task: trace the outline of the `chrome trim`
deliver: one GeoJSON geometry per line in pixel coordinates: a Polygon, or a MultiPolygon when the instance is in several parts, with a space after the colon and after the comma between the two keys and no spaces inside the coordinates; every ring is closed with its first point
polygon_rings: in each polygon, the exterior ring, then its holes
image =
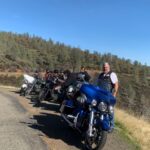
{"type": "Polygon", "coordinates": [[[93,128],[94,116],[94,111],[91,111],[90,114],[89,125],[88,132],[88,136],[90,137],[94,136],[93,135],[92,131],[93,133],[93,128]]]}

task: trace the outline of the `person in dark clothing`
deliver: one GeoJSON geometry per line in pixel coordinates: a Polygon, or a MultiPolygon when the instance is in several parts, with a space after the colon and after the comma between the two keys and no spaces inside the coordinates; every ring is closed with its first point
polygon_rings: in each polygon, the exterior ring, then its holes
{"type": "Polygon", "coordinates": [[[116,73],[111,71],[109,63],[107,63],[107,62],[103,64],[103,72],[101,73],[100,74],[98,78],[98,86],[99,86],[107,91],[111,92],[112,93],[114,97],[116,97],[118,90],[118,79],[116,73]]]}
{"type": "Polygon", "coordinates": [[[66,70],[65,72],[64,70],[64,75],[66,76],[66,80],[62,86],[64,87],[62,88],[66,88],[70,85],[75,83],[73,82],[76,82],[78,73],[77,75],[77,73],[71,73],[70,70],[66,70]]]}
{"type": "Polygon", "coordinates": [[[37,70],[36,69],[33,75],[33,76],[35,79],[39,79],[41,76],[39,71],[37,70]]]}
{"type": "Polygon", "coordinates": [[[62,91],[59,97],[59,101],[62,102],[66,97],[66,90],[69,86],[74,84],[76,82],[77,78],[77,73],[71,73],[71,71],[70,70],[66,70],[63,72],[65,77],[65,81],[62,85],[61,91],[62,91]]]}
{"type": "Polygon", "coordinates": [[[84,66],[82,66],[80,70],[79,74],[81,74],[85,77],[83,77],[86,82],[89,82],[91,78],[89,74],[87,72],[84,66]]]}

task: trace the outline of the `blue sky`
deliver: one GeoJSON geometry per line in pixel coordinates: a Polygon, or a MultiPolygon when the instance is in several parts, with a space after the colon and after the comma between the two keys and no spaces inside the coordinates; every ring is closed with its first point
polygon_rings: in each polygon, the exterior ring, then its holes
{"type": "Polygon", "coordinates": [[[36,35],[40,36],[45,39],[51,38],[52,40],[62,42],[68,45],[79,47],[84,50],[84,49],[88,49],[91,51],[97,51],[101,53],[107,53],[109,52],[122,58],[122,57],[133,60],[137,60],[144,64],[150,65],[150,0],[0,0],[0,31],[10,31],[18,33],[23,33],[27,32],[32,35],[36,35]]]}

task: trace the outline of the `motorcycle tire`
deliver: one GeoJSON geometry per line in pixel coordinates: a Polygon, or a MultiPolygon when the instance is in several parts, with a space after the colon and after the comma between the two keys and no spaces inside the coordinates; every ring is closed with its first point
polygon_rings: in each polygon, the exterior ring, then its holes
{"type": "Polygon", "coordinates": [[[25,96],[25,90],[26,89],[22,88],[20,90],[20,96],[25,96]]]}
{"type": "Polygon", "coordinates": [[[97,146],[93,148],[92,145],[94,143],[91,143],[92,138],[87,136],[86,134],[85,139],[85,147],[84,145],[85,149],[86,150],[102,150],[102,149],[104,146],[106,142],[107,138],[107,132],[103,130],[97,129],[98,134],[97,132],[96,135],[97,133],[97,137],[95,138],[97,141],[96,140],[97,146]]]}

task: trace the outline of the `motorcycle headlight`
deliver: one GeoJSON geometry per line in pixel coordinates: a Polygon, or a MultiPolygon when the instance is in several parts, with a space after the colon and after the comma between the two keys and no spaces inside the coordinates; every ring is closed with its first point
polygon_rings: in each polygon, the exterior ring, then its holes
{"type": "Polygon", "coordinates": [[[68,89],[68,90],[69,93],[73,92],[74,89],[73,86],[69,86],[68,89]]]}
{"type": "Polygon", "coordinates": [[[80,89],[82,85],[82,83],[78,83],[76,87],[76,88],[80,89]]]}
{"type": "Polygon", "coordinates": [[[103,112],[105,112],[107,109],[107,104],[103,102],[100,102],[98,106],[98,109],[103,112]]]}
{"type": "Polygon", "coordinates": [[[113,106],[109,106],[108,108],[110,113],[113,114],[114,112],[114,107],[113,106]]]}
{"type": "Polygon", "coordinates": [[[91,103],[92,106],[96,106],[97,104],[97,102],[94,98],[91,103]]]}
{"type": "Polygon", "coordinates": [[[77,96],[77,101],[83,104],[83,102],[84,104],[87,99],[86,95],[82,94],[78,97],[77,96]]]}

